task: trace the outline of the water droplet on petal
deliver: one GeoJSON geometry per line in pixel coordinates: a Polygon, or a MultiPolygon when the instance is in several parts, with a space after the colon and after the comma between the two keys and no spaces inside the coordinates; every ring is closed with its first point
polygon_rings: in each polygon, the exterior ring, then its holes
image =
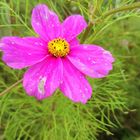
{"type": "Polygon", "coordinates": [[[82,98],[85,99],[87,97],[83,94],[82,93],[82,98]]]}
{"type": "Polygon", "coordinates": [[[28,90],[31,92],[34,90],[31,88],[28,90]]]}
{"type": "Polygon", "coordinates": [[[88,57],[89,62],[91,59],[91,57],[88,57]]]}
{"type": "Polygon", "coordinates": [[[64,81],[60,80],[60,84],[64,83],[62,82],[64,81]]]}
{"type": "Polygon", "coordinates": [[[102,77],[102,75],[100,74],[97,75],[98,77],[102,77]]]}
{"type": "Polygon", "coordinates": [[[38,27],[40,24],[39,22],[36,23],[38,27]]]}
{"type": "Polygon", "coordinates": [[[38,45],[38,42],[35,42],[35,45],[38,45]]]}
{"type": "Polygon", "coordinates": [[[96,64],[97,63],[93,60],[92,59],[92,64],[96,64]]]}
{"type": "Polygon", "coordinates": [[[85,67],[81,67],[81,70],[85,70],[87,68],[85,67]]]}
{"type": "Polygon", "coordinates": [[[81,79],[84,77],[80,76],[80,80],[81,79]]]}
{"type": "Polygon", "coordinates": [[[41,46],[43,46],[43,43],[40,43],[41,46]]]}
{"type": "Polygon", "coordinates": [[[85,88],[85,91],[88,91],[88,88],[85,88]]]}
{"type": "Polygon", "coordinates": [[[48,20],[48,16],[46,15],[45,14],[44,19],[48,20]]]}
{"type": "Polygon", "coordinates": [[[89,70],[91,71],[89,72],[94,73],[94,70],[92,69],[89,70]]]}

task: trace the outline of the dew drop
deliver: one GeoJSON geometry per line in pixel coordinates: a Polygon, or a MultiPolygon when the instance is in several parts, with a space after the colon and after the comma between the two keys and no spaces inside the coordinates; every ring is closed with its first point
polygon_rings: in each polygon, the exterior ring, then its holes
{"type": "Polygon", "coordinates": [[[80,80],[81,79],[84,77],[80,76],[80,80]]]}
{"type": "Polygon", "coordinates": [[[98,77],[102,77],[102,75],[100,74],[97,75],[98,77]]]}
{"type": "Polygon", "coordinates": [[[64,83],[62,82],[64,81],[60,80],[60,84],[64,83]]]}
{"type": "Polygon", "coordinates": [[[46,15],[45,14],[44,19],[48,20],[48,16],[46,15]]]}
{"type": "Polygon", "coordinates": [[[89,62],[91,59],[91,57],[88,57],[89,62]]]}
{"type": "Polygon", "coordinates": [[[83,94],[82,93],[82,98],[85,99],[87,97],[83,94]]]}
{"type": "Polygon", "coordinates": [[[89,72],[94,73],[94,70],[92,69],[89,70],[91,71],[89,72]]]}
{"type": "Polygon", "coordinates": [[[92,61],[92,64],[96,64],[96,62],[94,61],[92,61]]]}
{"type": "Polygon", "coordinates": [[[88,88],[85,88],[85,91],[88,91],[88,88]]]}
{"type": "Polygon", "coordinates": [[[35,45],[38,45],[38,42],[35,42],[35,45]]]}
{"type": "Polygon", "coordinates": [[[85,70],[87,68],[85,67],[81,67],[82,70],[85,70]]]}
{"type": "Polygon", "coordinates": [[[39,22],[36,23],[38,27],[40,24],[39,22]]]}
{"type": "Polygon", "coordinates": [[[31,92],[34,90],[31,88],[28,90],[31,92]]]}
{"type": "Polygon", "coordinates": [[[43,43],[40,43],[41,46],[43,46],[43,43]]]}

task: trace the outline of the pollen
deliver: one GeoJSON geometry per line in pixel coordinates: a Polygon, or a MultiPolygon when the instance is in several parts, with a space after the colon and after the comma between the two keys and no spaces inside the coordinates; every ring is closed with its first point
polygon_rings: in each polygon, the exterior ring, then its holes
{"type": "Polygon", "coordinates": [[[64,39],[60,38],[58,38],[51,40],[48,44],[48,49],[49,53],[55,56],[56,57],[65,57],[70,51],[69,43],[64,39]]]}

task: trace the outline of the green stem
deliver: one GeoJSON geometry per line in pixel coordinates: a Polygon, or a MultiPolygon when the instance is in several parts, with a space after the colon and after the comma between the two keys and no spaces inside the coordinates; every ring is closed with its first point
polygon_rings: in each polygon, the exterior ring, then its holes
{"type": "Polygon", "coordinates": [[[135,2],[137,3],[134,3],[130,5],[128,5],[114,9],[113,9],[109,11],[102,15],[104,16],[101,17],[107,17],[113,14],[124,11],[131,10],[138,8],[140,8],[140,2],[135,2]]]}
{"type": "Polygon", "coordinates": [[[93,23],[91,22],[89,22],[88,26],[85,31],[82,37],[81,38],[80,44],[81,42],[82,44],[89,33],[93,25],[93,23]]]}
{"type": "Polygon", "coordinates": [[[102,18],[105,18],[112,15],[113,14],[120,12],[131,10],[138,8],[140,8],[140,2],[135,2],[137,3],[132,3],[134,4],[124,6],[117,8],[111,10],[102,15],[101,18],[100,18],[94,22],[94,23],[90,21],[86,30],[81,38],[81,43],[83,43],[85,39],[88,35],[91,30],[93,25],[99,21],[101,21],[102,18]]]}
{"type": "Polygon", "coordinates": [[[21,79],[19,80],[15,83],[6,89],[2,92],[1,91],[0,96],[2,96],[6,93],[9,92],[9,91],[17,86],[19,86],[17,85],[23,81],[23,79],[21,79]]]}

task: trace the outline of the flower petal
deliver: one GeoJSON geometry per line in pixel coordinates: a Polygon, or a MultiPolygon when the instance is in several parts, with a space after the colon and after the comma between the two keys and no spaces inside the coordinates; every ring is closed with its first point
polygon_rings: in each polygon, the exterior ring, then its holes
{"type": "Polygon", "coordinates": [[[71,53],[69,54],[68,58],[76,68],[80,70],[83,73],[94,78],[100,78],[105,76],[108,75],[109,71],[112,70],[112,62],[114,62],[114,59],[109,51],[107,51],[100,47],[95,45],[80,45],[71,49],[71,53]]]}
{"type": "Polygon", "coordinates": [[[66,18],[62,25],[63,33],[62,32],[64,39],[65,37],[67,41],[70,41],[71,40],[81,33],[87,26],[87,25],[86,21],[85,21],[83,16],[79,15],[74,15],[72,16],[68,16],[70,17],[66,18]]]}
{"type": "Polygon", "coordinates": [[[49,96],[54,92],[59,85],[62,79],[63,69],[63,67],[61,59],[53,57],[50,56],[41,62],[33,66],[25,73],[24,78],[23,85],[28,95],[33,96],[40,100],[49,96]]]}
{"type": "Polygon", "coordinates": [[[40,4],[38,5],[33,9],[32,14],[32,26],[36,32],[37,33],[41,36],[40,37],[44,39],[45,40],[50,40],[55,38],[59,36],[60,32],[60,22],[58,16],[53,12],[49,10],[47,6],[43,4],[40,4]]]}
{"type": "Polygon", "coordinates": [[[73,46],[74,47],[80,44],[80,41],[76,38],[72,39],[69,43],[70,45],[70,50],[73,46]]]}
{"type": "Polygon", "coordinates": [[[66,58],[62,60],[63,62],[63,68],[64,66],[63,73],[63,81],[60,85],[60,89],[64,94],[66,96],[72,100],[72,101],[77,102],[82,102],[84,105],[87,101],[87,100],[91,98],[92,91],[91,87],[83,74],[74,67],[67,58],[66,58]]]}
{"type": "Polygon", "coordinates": [[[47,45],[47,43],[42,40],[38,38],[32,37],[23,38],[15,37],[5,37],[1,39],[2,47],[2,51],[4,52],[2,60],[9,66],[13,68],[15,68],[20,69],[34,64],[44,59],[48,53],[47,54],[47,49],[45,48],[47,45]]]}

